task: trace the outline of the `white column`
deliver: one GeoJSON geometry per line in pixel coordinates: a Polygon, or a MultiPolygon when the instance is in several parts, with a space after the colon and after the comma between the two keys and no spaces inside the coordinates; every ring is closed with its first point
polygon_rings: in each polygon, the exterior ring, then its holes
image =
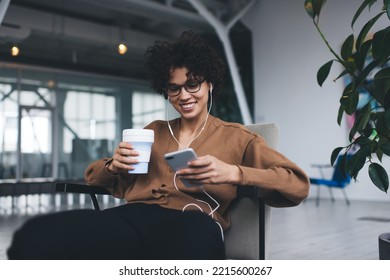
{"type": "Polygon", "coordinates": [[[0,25],[2,24],[5,14],[9,6],[10,0],[1,0],[0,3],[0,25]]]}
{"type": "Polygon", "coordinates": [[[257,0],[253,0],[248,3],[226,26],[220,21],[198,0],[188,0],[194,7],[198,12],[201,15],[212,25],[220,39],[223,45],[227,60],[235,91],[238,101],[239,106],[244,124],[252,124],[253,122],[247,102],[238,69],[234,54],[231,43],[229,37],[229,33],[231,28],[250,8],[257,0]]]}

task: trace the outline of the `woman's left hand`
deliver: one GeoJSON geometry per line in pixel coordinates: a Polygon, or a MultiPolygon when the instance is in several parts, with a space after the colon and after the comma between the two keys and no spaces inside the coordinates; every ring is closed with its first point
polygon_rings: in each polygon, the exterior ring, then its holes
{"type": "Polygon", "coordinates": [[[179,178],[190,180],[202,184],[221,184],[225,183],[234,184],[239,184],[241,181],[241,172],[237,166],[228,164],[212,156],[208,155],[206,156],[198,157],[198,158],[188,163],[188,168],[185,168],[178,171],[177,174],[179,178]]]}

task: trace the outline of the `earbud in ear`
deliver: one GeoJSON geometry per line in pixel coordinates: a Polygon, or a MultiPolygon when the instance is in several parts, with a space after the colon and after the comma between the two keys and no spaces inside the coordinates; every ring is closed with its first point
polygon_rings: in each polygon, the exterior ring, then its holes
{"type": "Polygon", "coordinates": [[[213,86],[211,82],[210,84],[210,92],[214,91],[213,90],[213,86]]]}

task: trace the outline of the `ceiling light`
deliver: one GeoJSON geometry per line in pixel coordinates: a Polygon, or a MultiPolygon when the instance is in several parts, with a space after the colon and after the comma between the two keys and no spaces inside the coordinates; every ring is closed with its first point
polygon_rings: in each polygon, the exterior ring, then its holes
{"type": "Polygon", "coordinates": [[[48,88],[52,88],[50,89],[55,88],[56,84],[54,80],[48,80],[47,83],[48,88]]]}
{"type": "Polygon", "coordinates": [[[12,46],[11,51],[11,55],[14,56],[18,56],[20,52],[19,48],[16,46],[12,46]]]}
{"type": "Polygon", "coordinates": [[[120,43],[118,46],[118,53],[122,55],[124,55],[127,51],[127,47],[124,43],[120,43]]]}

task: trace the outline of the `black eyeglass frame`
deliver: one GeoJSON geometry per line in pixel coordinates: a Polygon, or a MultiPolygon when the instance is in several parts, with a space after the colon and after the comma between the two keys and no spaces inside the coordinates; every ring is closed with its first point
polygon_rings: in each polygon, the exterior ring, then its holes
{"type": "Polygon", "coordinates": [[[189,81],[182,85],[171,84],[177,87],[178,92],[173,94],[169,94],[169,89],[170,85],[167,86],[165,90],[166,93],[168,97],[175,97],[180,95],[183,88],[189,93],[196,93],[200,91],[202,83],[207,79],[202,79],[198,81],[195,80],[189,81]],[[197,87],[195,90],[188,87],[190,87],[190,86],[194,87],[195,85],[195,83],[197,87]]]}

